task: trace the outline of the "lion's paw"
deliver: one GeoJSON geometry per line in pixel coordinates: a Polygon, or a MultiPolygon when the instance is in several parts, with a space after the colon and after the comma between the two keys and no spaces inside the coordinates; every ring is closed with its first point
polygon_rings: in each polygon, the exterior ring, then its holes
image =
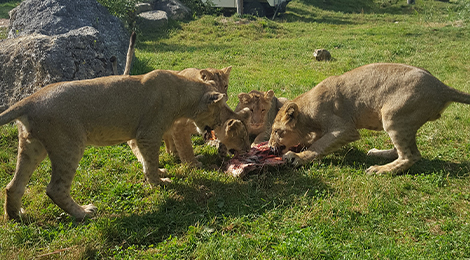
{"type": "Polygon", "coordinates": [[[97,212],[98,208],[92,204],[87,204],[89,205],[85,205],[81,206],[84,210],[87,216],[90,217],[91,217],[97,212]]]}
{"type": "Polygon", "coordinates": [[[380,151],[378,149],[374,148],[370,149],[367,153],[367,156],[372,156],[376,155],[377,151],[380,151]]]}
{"type": "Polygon", "coordinates": [[[170,183],[173,181],[169,178],[160,178],[161,184],[165,184],[170,183]]]}
{"type": "Polygon", "coordinates": [[[288,151],[287,153],[282,156],[283,160],[288,163],[291,164],[296,167],[301,165],[305,163],[304,162],[298,155],[298,154],[291,151],[288,151]]]}
{"type": "Polygon", "coordinates": [[[387,167],[386,166],[374,165],[375,166],[371,166],[367,169],[366,170],[366,174],[370,175],[374,174],[381,175],[390,172],[390,169],[387,167]]]}

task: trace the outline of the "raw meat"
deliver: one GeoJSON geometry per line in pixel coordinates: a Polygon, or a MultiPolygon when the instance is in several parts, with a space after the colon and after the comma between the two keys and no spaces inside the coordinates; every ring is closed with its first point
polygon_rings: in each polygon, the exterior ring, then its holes
{"type": "Polygon", "coordinates": [[[277,155],[272,152],[267,142],[263,142],[251,148],[249,152],[245,154],[236,156],[229,160],[228,163],[226,172],[236,177],[242,178],[248,173],[252,171],[257,169],[261,169],[267,166],[278,166],[284,164],[284,162],[282,159],[282,155],[277,155]]]}

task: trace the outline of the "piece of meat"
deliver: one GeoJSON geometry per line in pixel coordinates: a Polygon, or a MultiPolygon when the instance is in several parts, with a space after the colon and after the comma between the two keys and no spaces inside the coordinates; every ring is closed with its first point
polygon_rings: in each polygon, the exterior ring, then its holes
{"type": "Polygon", "coordinates": [[[248,153],[234,157],[228,161],[227,168],[226,172],[236,177],[242,178],[248,173],[252,171],[257,169],[261,169],[268,166],[278,166],[284,164],[284,162],[282,159],[282,155],[277,155],[272,152],[267,142],[263,142],[251,148],[251,149],[248,153]]]}

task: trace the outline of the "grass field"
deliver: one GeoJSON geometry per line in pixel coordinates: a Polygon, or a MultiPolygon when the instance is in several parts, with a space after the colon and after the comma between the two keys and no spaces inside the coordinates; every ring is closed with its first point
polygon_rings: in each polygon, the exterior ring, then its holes
{"type": "MultiPolygon", "coordinates": [[[[34,173],[23,199],[23,205],[28,214],[22,222],[0,222],[0,259],[331,259],[470,259],[470,106],[452,103],[439,121],[427,123],[419,130],[417,141],[423,158],[405,173],[394,176],[368,176],[363,172],[367,167],[388,161],[365,157],[370,148],[391,148],[391,142],[384,132],[361,130],[362,139],[321,160],[296,169],[285,167],[258,172],[243,180],[227,176],[222,170],[212,170],[222,162],[214,148],[203,145],[203,140],[197,136],[192,140],[196,154],[202,155],[203,169],[196,169],[180,164],[178,159],[165,153],[162,145],[160,162],[169,172],[173,182],[169,186],[153,188],[145,182],[141,166],[126,144],[87,149],[78,169],[72,188],[72,196],[81,204],[92,203],[98,207],[98,215],[80,224],[67,216],[45,194],[45,188],[50,178],[50,162],[46,159],[34,173]]],[[[287,7],[287,12],[274,20],[250,17],[201,16],[187,22],[171,22],[169,29],[154,32],[140,31],[132,74],[141,74],[157,68],[177,70],[189,67],[205,68],[233,66],[229,88],[229,105],[235,108],[238,92],[273,89],[277,96],[292,98],[310,89],[328,76],[337,75],[362,65],[375,62],[398,62],[426,68],[444,83],[470,93],[470,5],[469,1],[453,0],[449,3],[427,0],[417,0],[416,5],[410,6],[403,0],[293,0],[287,7]],[[335,59],[329,62],[316,62],[311,54],[315,48],[327,48],[335,59]]],[[[0,128],[0,204],[4,205],[4,188],[11,179],[15,169],[17,144],[16,127],[10,125],[0,128]]],[[[3,3],[0,9],[9,9],[3,3]]]]}

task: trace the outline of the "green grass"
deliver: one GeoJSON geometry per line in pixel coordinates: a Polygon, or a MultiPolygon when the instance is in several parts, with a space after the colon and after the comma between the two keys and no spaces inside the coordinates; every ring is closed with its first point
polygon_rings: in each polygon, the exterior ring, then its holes
{"type": "MultiPolygon", "coordinates": [[[[15,7],[21,2],[19,1],[0,1],[0,19],[9,19],[9,15],[8,12],[15,7]]],[[[0,39],[3,39],[7,37],[8,33],[8,28],[0,28],[0,39]]]]}
{"type": "MultiPolygon", "coordinates": [[[[99,209],[97,217],[78,224],[68,217],[45,195],[45,188],[50,178],[50,162],[46,159],[33,175],[23,200],[24,207],[29,213],[22,223],[2,222],[0,230],[0,259],[30,259],[46,254],[55,259],[321,259],[470,259],[470,105],[451,104],[440,120],[423,125],[418,134],[418,145],[424,157],[407,172],[396,176],[368,176],[363,173],[366,168],[387,161],[365,157],[369,148],[391,148],[391,142],[384,133],[362,130],[362,139],[321,160],[297,169],[286,167],[262,171],[243,180],[232,178],[213,168],[221,163],[214,148],[204,146],[201,137],[193,137],[195,153],[203,155],[204,169],[193,169],[181,164],[161,148],[160,164],[169,170],[173,183],[164,187],[152,188],[146,183],[139,163],[126,145],[96,148],[90,147],[85,153],[72,186],[72,195],[81,204],[94,203],[99,209]]],[[[361,65],[376,62],[401,62],[425,68],[448,85],[469,93],[470,30],[468,26],[470,6],[466,1],[443,2],[418,0],[416,5],[408,6],[405,1],[335,1],[295,0],[289,4],[285,14],[273,21],[267,19],[203,16],[184,23],[171,22],[169,29],[156,32],[139,32],[136,54],[137,59],[132,74],[141,74],[157,68],[178,70],[188,67],[233,67],[229,87],[229,103],[233,108],[237,102],[237,94],[242,91],[273,89],[277,95],[292,98],[308,90],[328,76],[337,75],[361,65]],[[312,55],[315,48],[328,48],[334,59],[330,62],[316,62],[312,55]]],[[[14,173],[17,140],[15,128],[11,125],[0,128],[0,186],[5,187],[14,173]]],[[[4,193],[2,189],[0,204],[4,204],[4,193]]]]}

